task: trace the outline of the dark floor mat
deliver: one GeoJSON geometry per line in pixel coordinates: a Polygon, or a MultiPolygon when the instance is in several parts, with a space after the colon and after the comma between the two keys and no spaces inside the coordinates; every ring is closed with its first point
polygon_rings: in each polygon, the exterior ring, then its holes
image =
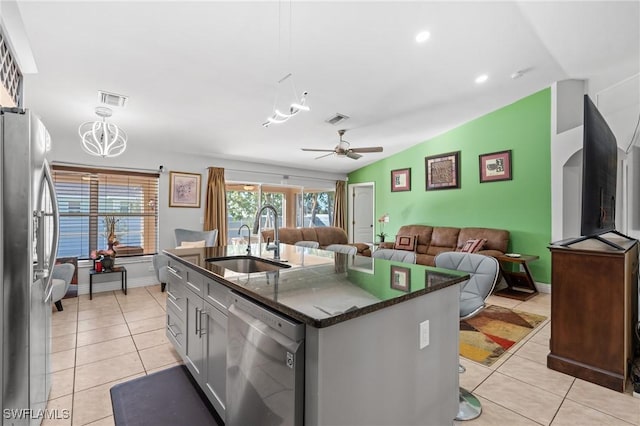
{"type": "Polygon", "coordinates": [[[195,382],[185,366],[181,365],[113,386],[110,390],[114,417],[116,426],[161,425],[171,426],[176,425],[212,425],[223,426],[224,424],[195,382]]]}

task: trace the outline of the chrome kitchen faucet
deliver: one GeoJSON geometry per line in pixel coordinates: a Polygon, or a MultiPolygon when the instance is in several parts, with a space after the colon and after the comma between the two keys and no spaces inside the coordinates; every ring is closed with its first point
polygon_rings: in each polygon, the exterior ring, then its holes
{"type": "Polygon", "coordinates": [[[272,246],[267,243],[266,251],[274,251],[274,260],[280,260],[279,234],[278,221],[278,213],[275,207],[269,204],[265,204],[260,208],[256,214],[253,232],[257,234],[259,229],[260,223],[260,217],[262,213],[265,209],[272,211],[274,216],[274,241],[272,246]]]}

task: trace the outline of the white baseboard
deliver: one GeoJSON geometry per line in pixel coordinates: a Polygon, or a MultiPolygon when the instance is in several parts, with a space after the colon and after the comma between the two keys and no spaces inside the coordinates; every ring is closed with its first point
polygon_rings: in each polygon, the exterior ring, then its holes
{"type": "Polygon", "coordinates": [[[536,289],[541,293],[551,294],[551,285],[547,283],[545,283],[535,282],[536,289]]]}

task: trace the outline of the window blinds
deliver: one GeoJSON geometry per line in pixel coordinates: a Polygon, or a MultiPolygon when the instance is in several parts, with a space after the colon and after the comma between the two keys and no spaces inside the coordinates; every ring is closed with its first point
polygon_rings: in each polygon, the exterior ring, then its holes
{"type": "Polygon", "coordinates": [[[153,254],[157,252],[158,202],[158,186],[159,174],[138,172],[55,165],[52,168],[60,214],[60,236],[58,257],[77,257],[81,259],[88,259],[92,250],[114,249],[118,257],[153,254]],[[113,229],[109,226],[113,222],[113,229]]]}

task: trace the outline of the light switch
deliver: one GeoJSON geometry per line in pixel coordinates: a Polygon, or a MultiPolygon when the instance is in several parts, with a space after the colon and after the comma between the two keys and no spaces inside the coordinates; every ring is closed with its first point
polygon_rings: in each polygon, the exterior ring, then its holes
{"type": "Polygon", "coordinates": [[[428,320],[421,322],[419,326],[419,348],[422,349],[428,346],[429,344],[429,320],[428,320]]]}

